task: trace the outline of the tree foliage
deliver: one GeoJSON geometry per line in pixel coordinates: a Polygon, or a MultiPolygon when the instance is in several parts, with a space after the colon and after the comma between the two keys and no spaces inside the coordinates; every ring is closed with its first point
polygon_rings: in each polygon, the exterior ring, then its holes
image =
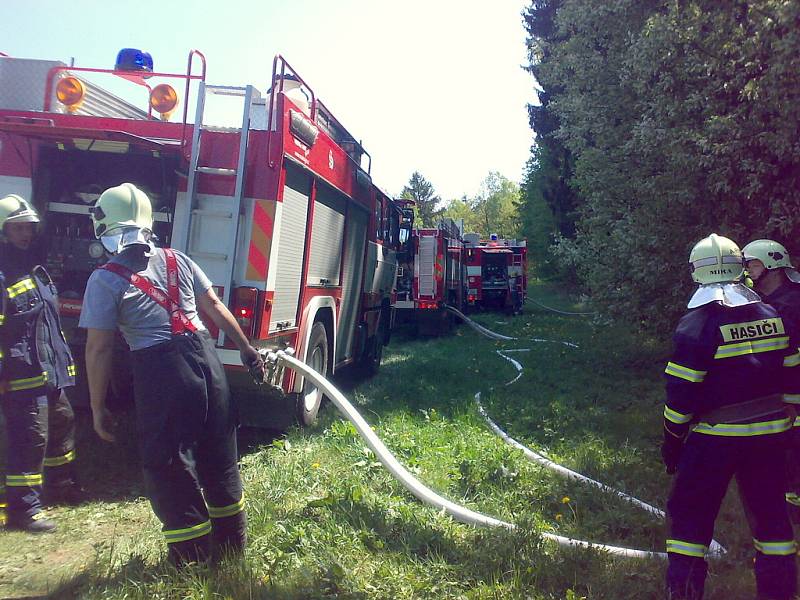
{"type": "Polygon", "coordinates": [[[554,259],[551,248],[559,234],[557,211],[546,198],[548,188],[546,178],[553,172],[541,164],[541,156],[547,152],[547,147],[540,145],[535,147],[528,163],[521,192],[522,199],[519,205],[520,219],[520,229],[527,237],[529,263],[538,277],[569,279],[554,259]]]}
{"type": "Polygon", "coordinates": [[[534,0],[524,15],[528,27],[531,70],[544,92],[541,110],[532,110],[532,122],[539,135],[532,178],[525,187],[524,215],[543,197],[555,216],[559,207],[571,207],[575,217],[574,236],[560,228],[556,253],[565,264],[571,265],[594,300],[610,314],[638,320],[643,324],[665,329],[684,307],[691,285],[685,266],[691,244],[714,231],[744,243],[756,237],[777,237],[797,253],[800,224],[800,3],[781,0],[611,0],[601,3],[590,0],[534,0]],[[546,194],[555,190],[547,181],[560,166],[568,165],[565,189],[549,200],[546,194]],[[559,164],[550,154],[560,146],[570,155],[559,164]],[[542,134],[549,122],[554,129],[542,134]]]}
{"type": "Polygon", "coordinates": [[[520,189],[518,185],[502,175],[498,172],[490,172],[481,184],[478,194],[471,198],[465,196],[460,199],[451,201],[441,215],[456,220],[463,220],[465,232],[479,232],[483,238],[495,232],[502,238],[512,239],[520,236],[519,210],[520,189]]]}
{"type": "Polygon", "coordinates": [[[441,210],[436,207],[441,201],[440,196],[436,194],[433,185],[419,172],[415,171],[401,193],[402,198],[414,200],[417,226],[424,227],[434,227],[438,217],[441,215],[441,210]]]}
{"type": "MultiPolygon", "coordinates": [[[[556,231],[564,237],[573,238],[575,233],[576,207],[578,203],[578,195],[571,185],[574,168],[573,156],[561,139],[554,135],[558,131],[560,123],[558,116],[550,107],[550,102],[554,94],[563,91],[563,87],[555,83],[545,89],[537,89],[538,103],[528,106],[530,125],[536,136],[537,142],[527,169],[525,188],[535,195],[525,197],[530,199],[533,212],[538,215],[539,201],[544,201],[551,213],[556,231]],[[530,186],[531,180],[536,180],[535,191],[530,186]]],[[[527,70],[538,80],[541,66],[547,64],[550,54],[550,42],[559,39],[555,21],[557,8],[561,6],[561,0],[535,1],[523,16],[529,36],[528,41],[530,64],[527,70]]],[[[523,201],[522,214],[526,213],[526,203],[523,201]]]]}

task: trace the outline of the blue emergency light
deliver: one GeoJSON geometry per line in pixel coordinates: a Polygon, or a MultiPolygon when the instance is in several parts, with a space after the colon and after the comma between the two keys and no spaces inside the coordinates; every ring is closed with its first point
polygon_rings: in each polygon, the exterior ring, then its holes
{"type": "Polygon", "coordinates": [[[118,52],[116,60],[115,70],[120,71],[132,71],[153,72],[153,60],[150,54],[137,49],[129,48],[124,48],[118,52]]]}

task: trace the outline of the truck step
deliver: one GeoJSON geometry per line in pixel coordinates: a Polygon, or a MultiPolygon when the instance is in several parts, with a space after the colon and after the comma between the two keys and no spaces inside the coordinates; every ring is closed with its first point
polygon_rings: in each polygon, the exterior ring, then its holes
{"type": "Polygon", "coordinates": [[[238,127],[228,127],[207,125],[203,125],[201,130],[205,132],[222,133],[241,133],[242,129],[238,127]]]}
{"type": "Polygon", "coordinates": [[[205,252],[197,251],[193,251],[186,254],[193,259],[218,260],[223,261],[227,261],[229,255],[222,253],[205,252]]]}
{"type": "Polygon", "coordinates": [[[236,169],[222,168],[216,167],[202,166],[198,166],[196,170],[199,173],[210,174],[214,175],[235,176],[237,173],[236,169]]]}
{"type": "Polygon", "coordinates": [[[197,215],[205,217],[217,218],[224,219],[233,219],[233,213],[229,211],[224,211],[208,209],[192,209],[192,215],[197,215]]]}
{"type": "Polygon", "coordinates": [[[243,97],[246,92],[246,87],[228,86],[206,85],[205,88],[207,94],[227,96],[238,96],[243,97]]]}

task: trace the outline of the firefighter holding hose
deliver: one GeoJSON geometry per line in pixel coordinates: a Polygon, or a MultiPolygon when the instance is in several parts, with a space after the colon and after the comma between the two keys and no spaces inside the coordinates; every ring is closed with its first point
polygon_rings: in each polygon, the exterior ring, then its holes
{"type": "Polygon", "coordinates": [[[0,321],[0,363],[0,401],[5,419],[8,444],[5,482],[7,502],[7,528],[34,533],[51,532],[57,527],[53,521],[44,517],[42,510],[43,498],[49,504],[78,502],[81,494],[74,471],[75,447],[73,410],[64,392],[65,388],[75,385],[75,365],[61,327],[56,288],[48,273],[40,263],[35,244],[40,220],[37,211],[24,199],[16,194],[0,198],[0,226],[5,240],[0,246],[0,271],[4,276],[2,291],[4,309],[0,321]]]}
{"type": "Polygon", "coordinates": [[[146,490],[152,507],[162,523],[170,561],[178,566],[220,558],[225,552],[240,553],[246,545],[246,519],[243,489],[237,461],[236,417],[223,367],[216,353],[214,342],[198,316],[201,309],[239,348],[243,364],[250,367],[255,376],[262,376],[263,363],[228,310],[217,298],[206,275],[189,257],[175,250],[156,248],[153,243],[151,202],[145,193],[129,182],[106,190],[98,199],[91,214],[95,233],[112,259],[89,277],[79,326],[87,328],[86,361],[95,431],[105,441],[114,441],[111,419],[105,403],[109,380],[113,376],[111,365],[115,329],[119,328],[131,350],[138,437],[146,490]]]}
{"type": "Polygon", "coordinates": [[[800,393],[800,369],[797,348],[791,348],[784,322],[775,309],[761,301],[758,295],[741,282],[744,274],[743,256],[737,245],[727,238],[713,234],[694,245],[689,260],[692,278],[699,285],[674,333],[674,352],[666,368],[666,403],[664,409],[662,457],[668,473],[676,474],[667,504],[668,599],[702,599],[707,567],[704,557],[713,535],[714,522],[731,479],[735,477],[749,523],[755,548],[754,570],[759,599],[788,600],[797,592],[796,547],[784,500],[785,482],[785,450],[792,423],[785,409],[784,394],[800,393]]]}

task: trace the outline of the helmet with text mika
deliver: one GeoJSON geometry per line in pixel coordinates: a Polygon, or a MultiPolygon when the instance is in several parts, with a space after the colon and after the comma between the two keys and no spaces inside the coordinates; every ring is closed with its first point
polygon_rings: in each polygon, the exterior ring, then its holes
{"type": "Polygon", "coordinates": [[[736,243],[728,238],[713,233],[696,243],[690,253],[689,263],[692,279],[697,283],[702,285],[740,281],[744,272],[744,265],[742,252],[736,243]]]}

